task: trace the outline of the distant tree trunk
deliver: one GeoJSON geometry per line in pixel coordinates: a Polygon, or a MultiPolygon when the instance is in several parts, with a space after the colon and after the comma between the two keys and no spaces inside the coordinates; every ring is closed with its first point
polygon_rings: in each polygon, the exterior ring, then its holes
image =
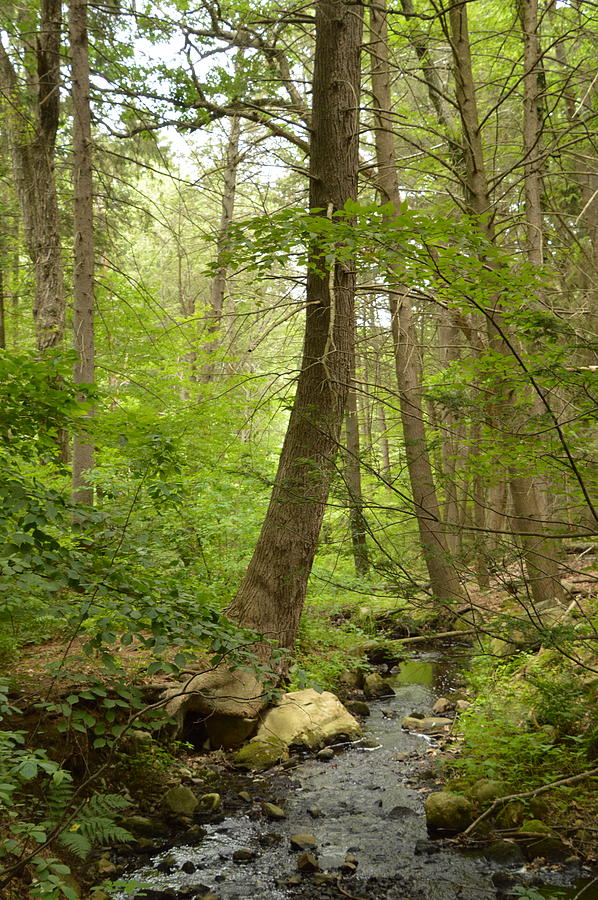
{"type": "Polygon", "coordinates": [[[30,71],[28,89],[21,89],[19,79],[6,50],[0,40],[0,91],[3,97],[10,153],[28,253],[33,263],[36,289],[33,311],[35,323],[37,350],[43,351],[61,344],[64,331],[65,297],[61,248],[59,211],[54,171],[55,144],[59,118],[61,7],[61,0],[41,0],[40,13],[41,21],[32,63],[36,72],[30,71]]]}
{"type": "Polygon", "coordinates": [[[540,44],[538,30],[538,0],[519,0],[519,11],[524,49],[524,71],[523,82],[524,92],[523,115],[523,142],[525,154],[524,169],[527,253],[529,262],[535,266],[543,266],[543,221],[541,197],[542,193],[542,125],[539,108],[539,91],[538,72],[541,61],[540,44]]]}
{"type": "Polygon", "coordinates": [[[5,300],[5,290],[4,285],[5,281],[4,276],[4,258],[0,249],[0,349],[6,349],[6,333],[5,300]]]}
{"type": "MultiPolygon", "coordinates": [[[[72,64],[74,229],[74,262],[73,285],[74,298],[73,317],[74,346],[77,356],[74,368],[74,382],[80,384],[94,384],[94,260],[92,163],[87,0],[70,0],[69,15],[70,41],[72,64]]],[[[86,434],[75,434],[73,446],[73,500],[91,507],[93,503],[93,488],[85,479],[94,466],[94,445],[86,434]]],[[[87,415],[94,415],[92,410],[87,415]]]]}
{"type": "MultiPolygon", "coordinates": [[[[466,170],[466,199],[468,207],[477,222],[490,241],[495,239],[492,210],[479,122],[470,46],[466,2],[450,5],[448,12],[450,41],[453,56],[456,99],[460,114],[464,139],[466,170]]],[[[543,519],[538,489],[533,479],[511,466],[509,479],[515,517],[512,521],[513,530],[521,544],[533,598],[536,603],[554,599],[563,600],[564,592],[558,576],[558,562],[549,541],[542,535],[546,530],[546,523],[543,519]]],[[[500,323],[501,296],[497,297],[493,321],[488,320],[490,344],[496,351],[506,355],[510,352],[496,326],[500,323]]],[[[524,428],[525,423],[517,421],[514,413],[509,428],[513,431],[524,428]]],[[[508,409],[510,398],[505,397],[501,405],[508,409]]],[[[500,415],[504,420],[504,409],[500,415]]]]}
{"type": "MultiPolygon", "coordinates": [[[[314,246],[307,278],[306,322],[302,364],[295,397],[268,511],[252,558],[238,592],[227,611],[232,618],[273,638],[283,648],[294,644],[335,464],[348,389],[353,369],[355,272],[343,263],[332,261],[323,276],[313,269],[323,264],[314,246]]],[[[313,84],[313,124],[310,159],[310,207],[329,217],[357,195],[360,78],[360,53],[362,29],[361,7],[338,0],[318,0],[316,7],[316,39],[313,84]]]]}
{"type": "Polygon", "coordinates": [[[353,384],[348,394],[345,419],[346,449],[346,470],[345,477],[349,498],[349,513],[351,537],[355,570],[357,575],[366,575],[369,570],[369,557],[366,537],[367,531],[367,525],[364,514],[364,510],[361,475],[360,439],[356,390],[353,384]]]}
{"type": "MultiPolygon", "coordinates": [[[[421,360],[412,322],[409,292],[398,283],[390,285],[389,300],[396,372],[408,470],[422,549],[433,593],[439,599],[463,599],[464,595],[456,572],[450,561],[445,531],[440,515],[440,511],[429,453],[423,413],[423,402],[421,360]]],[[[370,45],[375,122],[376,128],[377,186],[384,202],[393,204],[398,212],[400,200],[397,178],[397,164],[391,113],[391,96],[388,57],[387,17],[383,1],[370,10],[370,45]]]]}
{"type": "MultiPolygon", "coordinates": [[[[241,129],[239,116],[233,116],[230,125],[223,176],[223,185],[220,220],[216,243],[216,269],[211,285],[210,307],[208,311],[208,333],[212,336],[207,348],[209,353],[214,353],[219,345],[215,334],[221,326],[226,296],[228,267],[225,257],[229,238],[229,230],[233,220],[239,158],[239,148],[241,129]]],[[[203,380],[210,381],[214,374],[214,362],[209,360],[203,370],[203,380]]]]}

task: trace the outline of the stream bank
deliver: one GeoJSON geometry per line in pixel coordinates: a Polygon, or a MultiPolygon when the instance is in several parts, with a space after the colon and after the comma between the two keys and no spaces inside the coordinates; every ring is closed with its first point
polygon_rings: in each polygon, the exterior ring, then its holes
{"type": "MultiPolygon", "coordinates": [[[[331,753],[293,761],[294,768],[279,768],[265,775],[232,776],[222,782],[223,811],[215,816],[204,815],[193,843],[181,835],[179,843],[149,844],[150,855],[115,860],[125,866],[124,876],[152,886],[144,892],[148,900],[177,900],[208,897],[212,900],[237,900],[248,897],[272,900],[356,897],[378,900],[482,900],[526,896],[517,891],[527,886],[529,898],[580,896],[581,900],[596,900],[598,892],[589,882],[591,875],[576,859],[554,866],[525,863],[514,844],[512,859],[497,863],[486,858],[482,852],[460,852],[453,842],[429,839],[422,803],[429,790],[438,790],[440,783],[432,761],[436,753],[435,739],[401,729],[403,716],[430,711],[436,698],[454,689],[454,670],[439,653],[422,653],[418,659],[403,664],[391,681],[395,696],[370,703],[371,714],[366,720],[364,738],[349,745],[333,747],[331,753]],[[263,803],[270,801],[282,808],[285,818],[273,819],[264,812],[263,803]]],[[[125,895],[112,892],[114,899],[125,895]]]]}

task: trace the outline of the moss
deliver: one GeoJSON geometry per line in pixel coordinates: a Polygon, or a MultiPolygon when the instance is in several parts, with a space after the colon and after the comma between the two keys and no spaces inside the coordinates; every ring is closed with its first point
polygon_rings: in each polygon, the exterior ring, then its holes
{"type": "Polygon", "coordinates": [[[243,746],[234,754],[233,759],[234,764],[240,767],[255,771],[260,771],[268,768],[288,758],[288,748],[284,743],[274,739],[266,741],[254,739],[243,746]]]}

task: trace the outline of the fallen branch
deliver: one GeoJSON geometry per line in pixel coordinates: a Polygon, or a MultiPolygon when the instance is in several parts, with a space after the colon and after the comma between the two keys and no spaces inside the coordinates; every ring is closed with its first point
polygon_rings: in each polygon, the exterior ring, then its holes
{"type": "Polygon", "coordinates": [[[469,636],[477,633],[477,629],[471,628],[473,629],[461,630],[455,630],[444,632],[404,638],[397,638],[396,640],[402,644],[410,644],[420,642],[422,643],[430,641],[460,636],[469,636]]]}
{"type": "Polygon", "coordinates": [[[593,776],[598,776],[598,768],[594,768],[583,773],[553,782],[531,791],[511,795],[494,800],[490,807],[474,820],[468,828],[463,831],[461,836],[465,837],[475,830],[480,823],[491,815],[496,809],[513,800],[522,800],[531,798],[557,787],[573,784],[593,776]]]}

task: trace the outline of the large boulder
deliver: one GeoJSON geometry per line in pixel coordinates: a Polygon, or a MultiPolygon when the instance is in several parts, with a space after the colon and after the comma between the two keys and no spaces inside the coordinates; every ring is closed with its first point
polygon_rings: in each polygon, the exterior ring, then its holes
{"type": "Polygon", "coordinates": [[[183,730],[185,715],[189,712],[197,712],[210,717],[219,717],[219,727],[223,727],[223,720],[228,717],[235,719],[254,719],[267,703],[263,685],[252,672],[245,670],[231,670],[223,667],[216,670],[195,675],[182,684],[168,689],[162,696],[167,714],[176,719],[179,732],[183,730]]]}
{"type": "Polygon", "coordinates": [[[440,830],[446,832],[455,833],[465,830],[472,822],[474,818],[474,808],[472,803],[464,796],[447,791],[440,791],[429,794],[425,801],[425,810],[427,826],[431,832],[440,830]]]}
{"type": "Polygon", "coordinates": [[[285,694],[277,704],[263,715],[262,721],[254,740],[263,742],[275,740],[288,747],[302,747],[310,749],[317,749],[342,738],[351,740],[359,737],[362,729],[356,719],[352,716],[335,695],[330,692],[319,693],[312,688],[285,694]]]}

